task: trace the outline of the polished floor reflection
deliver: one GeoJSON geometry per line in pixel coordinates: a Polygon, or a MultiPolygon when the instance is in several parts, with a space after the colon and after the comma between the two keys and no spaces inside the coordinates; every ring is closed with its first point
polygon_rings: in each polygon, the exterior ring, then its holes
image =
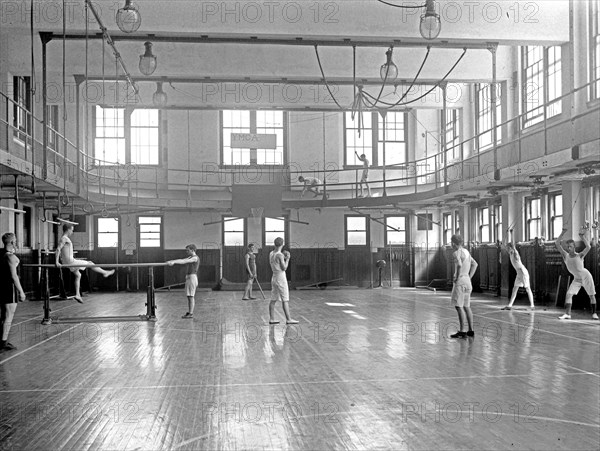
{"type": "Polygon", "coordinates": [[[600,437],[600,323],[577,311],[571,321],[559,321],[557,309],[499,311],[500,299],[481,295],[474,295],[475,337],[455,340],[447,337],[456,331],[456,312],[449,304],[449,293],[409,289],[292,291],[290,308],[298,326],[287,326],[279,305],[280,325],[268,326],[268,301],[242,301],[240,292],[198,292],[195,320],[180,319],[188,306],[183,291],[157,293],[157,322],[78,321],[84,317],[145,314],[145,293],[93,294],[81,305],[71,301],[53,301],[52,314],[60,321],[43,326],[41,302],[20,303],[9,340],[19,349],[0,354],[0,449],[131,450],[262,449],[414,449],[421,450],[444,449],[599,449],[600,437]]]}

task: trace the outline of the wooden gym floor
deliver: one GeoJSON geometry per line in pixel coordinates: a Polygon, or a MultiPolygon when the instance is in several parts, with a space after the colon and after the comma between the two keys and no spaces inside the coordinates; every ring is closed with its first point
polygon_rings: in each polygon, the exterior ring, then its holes
{"type": "MultiPolygon", "coordinates": [[[[540,308],[532,314],[524,310],[500,311],[498,307],[507,300],[474,294],[475,338],[454,340],[446,337],[456,330],[456,312],[449,304],[449,293],[406,288],[291,291],[291,311],[300,326],[268,326],[268,301],[243,301],[239,292],[198,292],[195,320],[180,319],[187,306],[183,291],[156,292],[158,322],[64,322],[41,326],[42,302],[20,303],[9,339],[19,350],[0,353],[0,449],[92,450],[302,449],[307,450],[354,449],[500,449],[598,450],[600,441],[600,323],[576,311],[572,321],[558,321],[560,311],[540,308]]],[[[83,306],[71,300],[52,302],[52,315],[60,318],[144,314],[145,293],[98,293],[85,298],[83,306]]]]}

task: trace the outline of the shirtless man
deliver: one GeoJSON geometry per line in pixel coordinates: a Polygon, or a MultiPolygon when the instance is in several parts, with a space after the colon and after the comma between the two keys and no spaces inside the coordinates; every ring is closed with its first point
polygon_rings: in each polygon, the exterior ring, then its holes
{"type": "MultiPolygon", "coordinates": [[[[93,262],[84,260],[76,260],[73,256],[73,246],[70,238],[74,231],[74,226],[71,224],[63,224],[63,234],[59,240],[55,254],[55,265],[59,268],[63,265],[81,265],[77,267],[68,267],[74,276],[75,297],[74,298],[78,303],[83,303],[80,292],[81,270],[94,264],[93,262]]],[[[107,271],[99,267],[93,267],[89,268],[101,274],[106,278],[115,273],[114,269],[107,271]]]]}
{"type": "Polygon", "coordinates": [[[298,324],[298,321],[291,318],[289,310],[289,291],[286,273],[290,258],[290,253],[287,251],[282,252],[281,250],[284,244],[283,238],[277,237],[274,241],[275,249],[269,253],[269,261],[273,273],[271,282],[272,286],[271,295],[271,301],[269,307],[269,313],[270,319],[269,324],[276,324],[280,323],[274,317],[275,313],[274,309],[277,301],[281,301],[286,319],[286,324],[298,324]]]}
{"type": "Polygon", "coordinates": [[[472,290],[472,285],[471,280],[477,269],[478,265],[467,250],[462,247],[463,243],[463,238],[459,235],[452,235],[451,240],[452,248],[454,249],[453,258],[455,266],[455,271],[453,279],[453,288],[451,296],[452,305],[456,308],[459,319],[459,331],[449,337],[452,338],[464,338],[468,336],[474,337],[472,312],[470,306],[470,297],[472,290]],[[468,331],[464,332],[465,315],[468,323],[468,331]]]}
{"type": "Polygon", "coordinates": [[[513,304],[517,295],[519,287],[523,287],[526,290],[530,304],[530,310],[535,310],[533,295],[530,286],[530,276],[528,271],[522,262],[519,252],[515,248],[513,237],[513,231],[510,229],[511,241],[506,244],[505,248],[509,254],[510,260],[517,273],[511,297],[508,305],[502,308],[501,310],[511,310],[513,304]]]}
{"type": "Polygon", "coordinates": [[[304,186],[301,195],[301,199],[308,190],[314,193],[313,197],[317,197],[320,193],[319,190],[319,186],[322,182],[318,178],[308,177],[304,178],[303,176],[299,176],[298,179],[299,182],[304,183],[304,186]]]}
{"type": "Polygon", "coordinates": [[[367,197],[371,197],[371,191],[370,186],[367,181],[368,180],[369,160],[367,159],[365,154],[358,155],[355,150],[356,157],[363,163],[363,170],[360,182],[360,186],[361,192],[359,197],[363,197],[363,185],[365,185],[368,193],[367,197]]]}
{"type": "Polygon", "coordinates": [[[591,246],[585,235],[585,230],[579,234],[584,243],[585,247],[583,251],[579,253],[575,252],[575,242],[571,239],[565,241],[566,247],[563,245],[562,236],[566,233],[567,229],[563,229],[562,232],[555,242],[557,248],[561,254],[568,270],[574,278],[567,291],[565,301],[565,313],[558,319],[571,319],[572,296],[576,294],[583,288],[589,296],[591,305],[592,319],[598,320],[599,318],[596,312],[596,307],[595,288],[593,278],[590,272],[584,266],[584,257],[590,251],[591,246]]]}

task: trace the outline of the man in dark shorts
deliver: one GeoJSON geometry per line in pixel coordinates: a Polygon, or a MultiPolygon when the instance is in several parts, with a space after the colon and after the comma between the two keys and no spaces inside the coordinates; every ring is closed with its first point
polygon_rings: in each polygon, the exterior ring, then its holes
{"type": "Polygon", "coordinates": [[[17,273],[17,268],[20,261],[15,254],[16,248],[16,234],[8,232],[2,236],[3,247],[0,251],[0,327],[1,331],[0,352],[16,349],[16,347],[8,342],[8,337],[17,306],[17,302],[23,302],[26,298],[17,273]],[[15,288],[19,295],[15,297],[15,288]]]}

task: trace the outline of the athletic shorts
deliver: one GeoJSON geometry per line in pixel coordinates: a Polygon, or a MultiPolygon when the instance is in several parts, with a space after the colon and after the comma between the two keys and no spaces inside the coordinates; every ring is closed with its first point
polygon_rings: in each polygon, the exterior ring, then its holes
{"type": "Polygon", "coordinates": [[[72,272],[74,273],[87,267],[87,265],[92,264],[91,262],[84,260],[78,260],[76,259],[71,262],[67,264],[72,265],[81,265],[81,267],[69,267],[68,269],[72,272]]]}
{"type": "Polygon", "coordinates": [[[248,281],[252,281],[254,280],[254,276],[251,273],[247,272],[247,279],[248,281]]]}
{"type": "Polygon", "coordinates": [[[571,284],[568,289],[567,294],[576,295],[580,290],[583,287],[587,294],[591,296],[596,294],[594,283],[591,273],[586,269],[583,273],[583,278],[575,278],[571,284]]]}
{"type": "Polygon", "coordinates": [[[367,181],[368,177],[368,171],[363,171],[361,179],[361,182],[363,182],[367,181]]]}
{"type": "Polygon", "coordinates": [[[196,291],[198,284],[198,279],[196,274],[188,274],[187,276],[186,274],[185,288],[186,292],[186,296],[195,296],[196,291]]]}
{"type": "Polygon", "coordinates": [[[521,270],[517,271],[517,275],[514,284],[514,286],[518,287],[529,288],[530,286],[530,277],[528,272],[525,268],[525,270],[521,270]]]}
{"type": "Polygon", "coordinates": [[[272,286],[271,291],[271,301],[280,301],[285,302],[289,301],[289,289],[287,280],[285,272],[272,276],[271,283],[272,286]]]}
{"type": "Polygon", "coordinates": [[[470,296],[472,291],[472,287],[471,280],[468,275],[459,277],[458,281],[454,283],[451,296],[451,305],[457,307],[470,307],[470,296]]]}

